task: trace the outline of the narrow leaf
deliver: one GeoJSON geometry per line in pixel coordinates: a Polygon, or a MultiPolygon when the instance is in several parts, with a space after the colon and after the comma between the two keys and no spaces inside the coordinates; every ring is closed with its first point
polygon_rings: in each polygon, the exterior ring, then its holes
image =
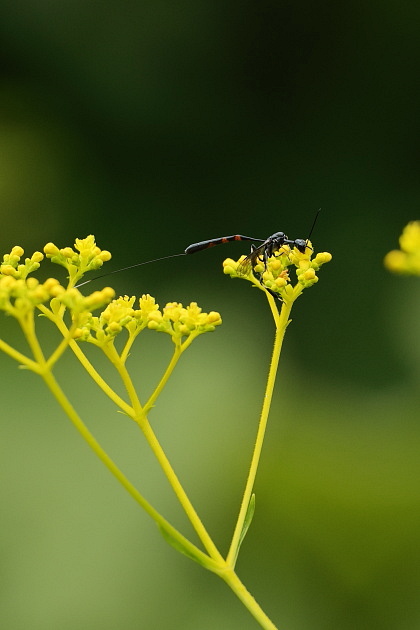
{"type": "Polygon", "coordinates": [[[163,537],[166,541],[170,545],[179,552],[185,555],[207,569],[214,570],[212,566],[213,561],[207,555],[197,548],[192,543],[189,545],[185,544],[183,541],[176,538],[165,529],[159,525],[158,526],[160,531],[163,537]]]}
{"type": "Polygon", "coordinates": [[[243,525],[239,539],[238,544],[236,551],[235,558],[235,563],[237,558],[241,545],[247,533],[252,521],[254,515],[255,509],[255,492],[251,497],[248,506],[243,525]]]}

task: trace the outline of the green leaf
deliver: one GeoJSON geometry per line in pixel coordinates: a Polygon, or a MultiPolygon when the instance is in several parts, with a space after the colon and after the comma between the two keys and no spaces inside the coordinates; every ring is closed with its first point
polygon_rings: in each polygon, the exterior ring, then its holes
{"type": "Polygon", "coordinates": [[[213,571],[215,570],[213,560],[194,545],[187,540],[184,542],[180,539],[176,538],[164,528],[162,526],[158,525],[160,531],[163,537],[166,541],[169,544],[179,552],[185,555],[207,569],[213,571]]]}
{"type": "Polygon", "coordinates": [[[236,551],[235,558],[235,563],[241,546],[241,545],[247,533],[252,521],[254,515],[255,509],[255,492],[251,496],[248,506],[243,525],[239,539],[238,544],[236,551]]]}

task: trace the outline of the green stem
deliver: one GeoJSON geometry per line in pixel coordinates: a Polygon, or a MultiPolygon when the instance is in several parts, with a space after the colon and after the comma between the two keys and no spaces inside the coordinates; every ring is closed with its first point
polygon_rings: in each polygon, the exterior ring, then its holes
{"type": "Polygon", "coordinates": [[[146,418],[144,418],[138,423],[148,443],[160,465],[172,488],[187,516],[209,555],[215,560],[224,564],[224,559],[211,538],[198,515],[179,480],[155,434],[146,418]]]}
{"type": "Polygon", "coordinates": [[[144,328],[138,328],[134,333],[130,333],[122,352],[121,351],[120,360],[125,364],[127,360],[132,346],[134,342],[139,334],[143,329],[144,328]]]}
{"type": "Polygon", "coordinates": [[[128,371],[123,361],[117,351],[112,340],[110,342],[102,346],[101,347],[105,355],[116,369],[124,385],[131,403],[132,408],[134,412],[133,419],[138,422],[137,418],[144,415],[144,411],[137,393],[128,371]]]}
{"type": "Polygon", "coordinates": [[[50,356],[46,362],[51,370],[55,364],[59,359],[67,348],[72,340],[72,334],[77,327],[77,323],[73,323],[71,327],[69,328],[66,336],[64,336],[61,342],[50,356]]]}
{"type": "Polygon", "coordinates": [[[18,363],[35,372],[38,372],[38,364],[34,361],[28,357],[21,353],[11,346],[4,341],[0,339],[0,350],[18,362],[18,363]]]}
{"type": "MultiPolygon", "coordinates": [[[[131,418],[133,418],[134,414],[132,407],[117,394],[106,382],[99,374],[83,352],[77,342],[73,338],[69,342],[69,346],[79,361],[94,381],[99,387],[125,414],[131,418]]],[[[62,320],[43,305],[39,305],[39,310],[54,323],[64,337],[67,338],[69,334],[69,330],[62,320]]]]}
{"type": "Polygon", "coordinates": [[[251,594],[246,588],[233,569],[226,571],[220,575],[258,622],[264,630],[277,630],[277,628],[262,609],[251,594]]]}
{"type": "Polygon", "coordinates": [[[41,347],[35,332],[34,310],[31,311],[18,318],[21,328],[35,359],[38,365],[36,372],[41,374],[43,367],[46,363],[46,361],[41,347]]]}
{"type": "Polygon", "coordinates": [[[158,397],[166,384],[174,369],[182,353],[181,346],[177,345],[176,344],[173,355],[169,364],[166,370],[159,383],[145,405],[143,411],[146,416],[150,410],[154,405],[158,397]]]}
{"type": "Polygon", "coordinates": [[[182,344],[178,339],[174,342],[175,346],[174,353],[166,370],[155,390],[144,407],[144,413],[147,414],[154,404],[170,377],[178,361],[183,353],[197,336],[199,336],[200,332],[195,331],[188,335],[188,336],[182,344]]]}
{"type": "Polygon", "coordinates": [[[94,381],[111,400],[128,416],[134,420],[134,409],[116,393],[100,375],[84,354],[76,341],[72,340],[69,345],[71,349],[77,358],[94,381]]]}
{"type": "Polygon", "coordinates": [[[213,559],[224,564],[224,560],[222,556],[212,540],[199,517],[172,467],[166,454],[152,429],[139,400],[130,376],[125,365],[119,359],[118,354],[114,346],[110,346],[107,350],[107,355],[112,361],[116,368],[128,393],[135,415],[134,419],[138,424],[163,471],[196,532],[208,553],[213,559]]]}
{"type": "Polygon", "coordinates": [[[274,298],[269,294],[267,294],[272,310],[275,315],[276,331],[274,344],[268,377],[256,439],[249,472],[240,509],[227,559],[228,564],[234,566],[237,555],[249,503],[252,493],[262,449],[270,408],[281,351],[284,336],[293,302],[283,303],[280,315],[275,305],[274,298]]]}

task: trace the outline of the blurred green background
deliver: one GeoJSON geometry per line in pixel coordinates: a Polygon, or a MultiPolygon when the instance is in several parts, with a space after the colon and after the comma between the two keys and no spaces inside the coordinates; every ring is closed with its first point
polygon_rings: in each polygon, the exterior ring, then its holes
{"type": "MultiPolygon", "coordinates": [[[[238,232],[261,238],[282,229],[292,238],[306,237],[317,207],[323,207],[313,238],[317,250],[333,252],[333,262],[322,269],[319,283],[296,303],[286,341],[256,491],[258,508],[238,564],[238,573],[279,628],[290,630],[417,630],[420,626],[420,427],[418,422],[420,365],[419,280],[390,277],[381,266],[384,254],[395,246],[404,223],[417,218],[420,200],[418,90],[420,4],[409,2],[206,2],[39,2],[3,0],[0,6],[0,240],[3,253],[20,243],[29,254],[51,240],[61,247],[91,233],[113,254],[108,270],[181,251],[191,242],[238,232]]],[[[0,624],[3,630],[94,630],[256,628],[256,624],[224,584],[165,545],[153,524],[96,461],[37,378],[2,355],[0,582],[0,624]]],[[[221,260],[248,252],[242,243],[140,268],[91,284],[92,289],[111,284],[121,294],[151,293],[160,301],[196,301],[207,310],[220,310],[225,321],[221,329],[196,341],[184,358],[150,418],[206,525],[222,549],[227,549],[248,466],[271,352],[273,325],[262,294],[220,274],[221,260]]],[[[69,354],[57,366],[57,375],[76,407],[129,476],[169,519],[189,533],[189,528],[140,435],[99,393],[69,354]]],[[[144,332],[129,363],[144,399],[158,379],[170,355],[170,341],[144,332]]],[[[13,321],[1,317],[2,338],[23,347],[13,321]]],[[[48,326],[41,322],[45,343],[52,343],[48,326]]],[[[45,262],[46,275],[61,273],[45,262]]]]}

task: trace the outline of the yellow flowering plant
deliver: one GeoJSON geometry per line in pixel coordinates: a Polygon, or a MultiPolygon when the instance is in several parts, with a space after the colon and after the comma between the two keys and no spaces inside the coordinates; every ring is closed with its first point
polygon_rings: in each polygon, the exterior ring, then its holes
{"type": "Polygon", "coordinates": [[[4,256],[0,268],[0,310],[16,319],[29,346],[30,354],[24,354],[16,349],[0,336],[0,349],[24,367],[39,375],[86,442],[122,485],[156,523],[165,539],[174,547],[223,579],[248,609],[262,628],[272,630],[276,627],[246,588],[234,570],[241,544],[248,530],[255,508],[254,484],[264,438],[282,344],[293,304],[303,291],[318,281],[317,273],[322,265],[331,260],[331,253],[319,253],[313,257],[312,243],[308,242],[304,252],[285,244],[266,261],[257,258],[252,265],[243,265],[245,256],[236,261],[227,258],[224,263],[224,273],[250,282],[266,295],[273,317],[276,331],[272,357],[253,454],[240,509],[228,553],[225,558],[215,544],[196,511],[149,422],[148,415],[184,352],[197,337],[204,333],[214,331],[222,322],[219,312],[204,313],[195,302],[185,307],[179,302],[171,302],[161,309],[151,295],[145,294],[139,299],[126,296],[115,298],[114,290],[110,286],[85,296],[79,289],[79,281],[87,272],[97,270],[112,257],[109,252],[98,248],[92,235],[84,239],[76,239],[74,247],[59,248],[51,242],[46,245],[43,253],[37,252],[23,260],[24,250],[18,246],[4,256]],[[137,424],[153,452],[201,542],[202,548],[191,542],[146,500],[97,441],[64,393],[54,374],[54,367],[67,348],[72,351],[93,380],[124,414],[137,424]],[[128,357],[139,334],[146,330],[168,333],[173,345],[173,356],[148,401],[142,403],[127,366],[128,357]],[[83,343],[90,343],[105,354],[117,372],[125,388],[126,398],[121,397],[106,381],[90,362],[83,350],[83,343]],[[41,315],[61,332],[60,340],[50,354],[46,355],[37,336],[37,315],[41,315]],[[45,256],[68,271],[68,282],[65,286],[53,277],[42,283],[30,275],[38,270],[45,256]],[[117,348],[115,341],[121,334],[124,338],[122,349],[117,348]]]}
{"type": "Polygon", "coordinates": [[[405,226],[399,239],[400,249],[391,251],[386,254],[384,261],[385,267],[390,271],[399,274],[420,276],[420,221],[412,221],[405,226]]]}

